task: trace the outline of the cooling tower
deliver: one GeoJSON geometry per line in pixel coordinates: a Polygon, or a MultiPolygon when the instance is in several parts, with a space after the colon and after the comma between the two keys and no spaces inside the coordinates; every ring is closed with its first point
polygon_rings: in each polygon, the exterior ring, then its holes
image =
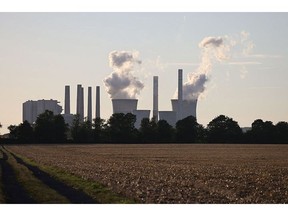
{"type": "Polygon", "coordinates": [[[87,120],[91,122],[92,122],[92,87],[88,87],[88,100],[87,115],[87,120]]]}
{"type": "Polygon", "coordinates": [[[178,69],[178,99],[179,103],[178,101],[178,106],[176,114],[177,121],[183,118],[182,114],[183,105],[182,100],[183,102],[183,73],[182,69],[178,69]]]}
{"type": "MultiPolygon", "coordinates": [[[[193,116],[196,118],[197,118],[196,115],[197,99],[193,100],[183,100],[182,103],[182,119],[186,118],[187,117],[192,115],[193,116]]],[[[173,99],[171,100],[172,106],[172,110],[178,113],[178,108],[179,106],[178,101],[177,99],[173,99]]],[[[181,120],[180,118],[179,120],[181,120]]]]}
{"type": "Polygon", "coordinates": [[[159,111],[159,120],[166,120],[168,124],[169,124],[174,127],[175,127],[176,123],[176,112],[172,111],[159,111]]]}
{"type": "Polygon", "coordinates": [[[118,113],[122,113],[126,114],[129,113],[133,113],[134,110],[137,110],[137,104],[138,100],[136,99],[112,99],[113,113],[113,114],[118,113]]]}
{"type": "Polygon", "coordinates": [[[65,103],[64,114],[70,114],[70,86],[66,85],[68,86],[65,86],[65,103]]]}
{"type": "Polygon", "coordinates": [[[96,86],[96,118],[100,118],[100,86],[96,86]]]}
{"type": "Polygon", "coordinates": [[[135,127],[135,128],[139,129],[141,125],[141,122],[143,118],[149,118],[150,114],[150,110],[134,110],[133,113],[136,117],[136,121],[134,125],[135,127]]]}
{"type": "Polygon", "coordinates": [[[158,120],[158,76],[154,76],[153,79],[153,117],[157,122],[158,120]]]}

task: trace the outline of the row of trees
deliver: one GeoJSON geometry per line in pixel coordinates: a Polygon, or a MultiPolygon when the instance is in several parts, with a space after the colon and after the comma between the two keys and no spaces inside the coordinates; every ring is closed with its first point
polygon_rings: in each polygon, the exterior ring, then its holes
{"type": "Polygon", "coordinates": [[[236,121],[226,116],[221,115],[213,119],[205,128],[196,121],[195,117],[190,116],[177,122],[175,129],[164,120],[155,121],[154,119],[142,119],[141,126],[138,130],[134,126],[136,119],[135,115],[130,113],[126,114],[121,113],[112,115],[107,121],[96,117],[93,122],[87,121],[81,122],[77,115],[70,129],[61,115],[54,115],[50,110],[40,115],[33,126],[26,121],[17,126],[13,125],[9,126],[10,133],[10,137],[21,143],[63,143],[67,142],[82,143],[288,143],[288,122],[280,122],[275,125],[269,121],[264,121],[260,119],[254,121],[250,130],[243,132],[236,121]]]}

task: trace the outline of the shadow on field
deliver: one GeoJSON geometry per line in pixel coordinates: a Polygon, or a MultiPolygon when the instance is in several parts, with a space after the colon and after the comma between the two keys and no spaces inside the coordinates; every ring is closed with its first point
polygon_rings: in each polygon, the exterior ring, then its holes
{"type": "Polygon", "coordinates": [[[57,180],[52,177],[47,173],[41,170],[37,167],[29,164],[25,162],[20,158],[10,152],[13,157],[15,158],[18,163],[23,165],[33,172],[34,176],[36,177],[49,187],[55,190],[60,194],[66,197],[71,203],[76,204],[94,204],[99,203],[93,199],[89,196],[83,192],[73,188],[57,180]]]}
{"type": "Polygon", "coordinates": [[[16,176],[11,166],[7,163],[8,158],[7,154],[0,149],[3,155],[3,156],[2,160],[0,157],[0,165],[2,168],[2,175],[3,191],[5,196],[5,200],[7,204],[34,204],[36,203],[28,194],[21,185],[16,179],[16,176]]]}

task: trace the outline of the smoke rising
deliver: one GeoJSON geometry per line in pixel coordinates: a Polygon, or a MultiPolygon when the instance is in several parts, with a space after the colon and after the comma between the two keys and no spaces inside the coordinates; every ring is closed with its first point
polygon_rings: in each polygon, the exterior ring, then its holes
{"type": "MultiPolygon", "coordinates": [[[[198,45],[201,50],[201,61],[198,67],[195,72],[188,74],[187,79],[188,81],[184,83],[183,88],[183,100],[193,100],[198,99],[199,95],[205,91],[205,84],[209,79],[209,75],[215,62],[221,62],[225,60],[230,60],[231,50],[235,45],[240,45],[241,52],[246,54],[251,51],[253,47],[253,43],[248,40],[249,33],[242,31],[239,39],[234,39],[231,37],[226,36],[220,37],[207,37],[203,38],[201,42],[198,45]]],[[[178,93],[176,89],[175,95],[174,93],[174,98],[177,98],[178,93]]]]}
{"type": "Polygon", "coordinates": [[[144,84],[136,78],[133,74],[134,65],[140,65],[141,61],[138,58],[139,52],[119,51],[112,51],[109,55],[109,63],[110,67],[112,67],[114,71],[110,75],[104,79],[104,83],[107,91],[112,99],[132,99],[136,98],[136,95],[140,94],[140,91],[144,88],[144,84]]]}

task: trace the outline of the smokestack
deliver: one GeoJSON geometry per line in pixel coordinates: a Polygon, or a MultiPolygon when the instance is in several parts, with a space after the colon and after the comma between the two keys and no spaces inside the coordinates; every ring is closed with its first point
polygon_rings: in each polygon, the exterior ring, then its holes
{"type": "Polygon", "coordinates": [[[177,121],[182,119],[182,114],[183,98],[183,71],[182,69],[178,69],[178,106],[177,121]]]}
{"type": "Polygon", "coordinates": [[[81,90],[82,86],[83,85],[79,84],[77,86],[77,97],[76,110],[76,114],[79,114],[79,116],[81,112],[80,111],[81,96],[81,90]]]}
{"type": "Polygon", "coordinates": [[[87,115],[87,120],[91,122],[92,122],[92,87],[88,87],[88,100],[87,115]]]}
{"type": "Polygon", "coordinates": [[[80,94],[80,121],[83,121],[84,119],[84,89],[85,88],[81,87],[80,94]]]}
{"type": "Polygon", "coordinates": [[[65,103],[64,114],[70,114],[70,86],[66,85],[65,88],[65,103]]]}
{"type": "Polygon", "coordinates": [[[157,123],[158,119],[158,76],[154,76],[153,79],[153,117],[157,123]]]}
{"type": "Polygon", "coordinates": [[[96,86],[96,118],[100,118],[100,86],[96,86]]]}

